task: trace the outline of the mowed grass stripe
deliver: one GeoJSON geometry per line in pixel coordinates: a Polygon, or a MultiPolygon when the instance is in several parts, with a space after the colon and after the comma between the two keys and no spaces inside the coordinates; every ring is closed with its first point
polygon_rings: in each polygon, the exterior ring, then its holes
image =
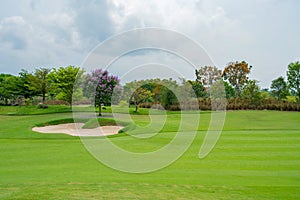
{"type": "MultiPolygon", "coordinates": [[[[0,116],[0,123],[4,125],[0,130],[0,191],[0,199],[135,199],[231,199],[299,199],[300,189],[300,113],[288,112],[258,111],[236,111],[227,113],[226,128],[212,152],[204,159],[199,159],[198,154],[204,138],[206,131],[198,131],[195,140],[182,157],[169,166],[153,173],[143,174],[131,174],[115,171],[97,161],[86,151],[79,138],[66,136],[61,134],[41,134],[32,132],[31,128],[36,124],[59,119],[70,118],[71,114],[51,114],[35,116],[0,116]]],[[[122,147],[139,152],[145,152],[155,149],[159,149],[170,141],[177,132],[163,132],[148,140],[138,140],[128,136],[112,137],[111,140],[122,147]]],[[[165,126],[165,130],[174,130],[180,119],[174,111],[165,126]]],[[[144,125],[148,123],[146,115],[133,116],[138,121],[144,125]]],[[[211,114],[207,113],[202,116],[203,122],[209,122],[211,114]]],[[[201,123],[200,128],[207,128],[209,124],[201,123]]]]}

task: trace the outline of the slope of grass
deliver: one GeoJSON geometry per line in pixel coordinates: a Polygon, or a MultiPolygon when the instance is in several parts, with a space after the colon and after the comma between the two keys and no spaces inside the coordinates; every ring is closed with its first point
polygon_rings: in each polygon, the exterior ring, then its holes
{"type": "Polygon", "coordinates": [[[0,115],[36,115],[40,114],[59,113],[63,113],[70,112],[72,111],[70,106],[60,105],[51,105],[47,108],[38,108],[38,106],[0,106],[0,115]]]}
{"type": "MultiPolygon", "coordinates": [[[[215,148],[205,159],[199,159],[198,154],[210,120],[210,113],[202,113],[200,124],[196,126],[198,133],[193,143],[185,154],[173,164],[156,172],[144,174],[132,174],[120,172],[109,168],[93,158],[84,147],[79,138],[60,134],[43,134],[32,132],[31,128],[37,124],[71,118],[71,113],[17,116],[0,116],[1,127],[0,132],[0,199],[254,199],[299,199],[300,187],[300,113],[292,112],[262,111],[232,111],[227,113],[224,130],[215,148]]],[[[145,152],[160,148],[172,139],[180,121],[180,113],[173,112],[168,115],[167,122],[163,127],[163,131],[150,139],[137,139],[124,134],[122,136],[109,138],[116,144],[125,149],[136,152],[145,152]]],[[[137,124],[137,129],[147,128],[150,121],[149,117],[145,115],[133,115],[133,119],[137,124]]]]}

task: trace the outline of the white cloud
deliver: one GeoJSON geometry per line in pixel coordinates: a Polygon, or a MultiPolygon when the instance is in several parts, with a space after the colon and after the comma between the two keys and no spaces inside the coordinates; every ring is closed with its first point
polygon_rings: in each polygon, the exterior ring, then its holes
{"type": "Polygon", "coordinates": [[[217,66],[222,67],[228,62],[238,60],[245,60],[253,65],[252,77],[261,81],[262,86],[268,86],[272,79],[284,74],[288,63],[299,57],[298,47],[300,40],[300,30],[298,12],[300,5],[299,1],[295,0],[284,1],[272,0],[237,1],[233,0],[193,0],[189,1],[179,0],[155,0],[149,1],[131,0],[127,1],[119,0],[106,1],[102,0],[87,1],[75,0],[68,0],[64,1],[58,0],[47,1],[33,0],[12,0],[4,2],[0,9],[0,72],[16,73],[22,68],[30,69],[42,65],[48,67],[72,64],[79,65],[90,50],[100,42],[112,35],[135,28],[152,27],[159,27],[174,30],[185,34],[200,43],[209,53],[217,66]]]}

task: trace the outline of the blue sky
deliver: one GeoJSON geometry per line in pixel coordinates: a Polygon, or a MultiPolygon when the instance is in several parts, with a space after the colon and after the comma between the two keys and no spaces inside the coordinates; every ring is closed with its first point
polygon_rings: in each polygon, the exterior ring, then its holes
{"type": "MultiPolygon", "coordinates": [[[[224,68],[228,62],[245,60],[253,66],[251,77],[260,81],[261,87],[269,87],[271,81],[281,75],[285,75],[289,63],[300,59],[300,33],[299,18],[300,0],[247,0],[243,1],[233,0],[174,0],[130,1],[114,0],[110,1],[100,0],[89,1],[85,0],[54,0],[50,1],[36,0],[9,0],[1,1],[0,16],[0,73],[10,73],[17,74],[22,68],[30,71],[37,67],[54,67],[72,65],[80,65],[92,49],[107,38],[118,33],[136,28],[157,27],[174,30],[186,35],[201,44],[208,53],[217,67],[224,68]]],[[[192,74],[187,78],[194,78],[192,74]]],[[[130,59],[125,62],[130,64],[130,59]]]]}

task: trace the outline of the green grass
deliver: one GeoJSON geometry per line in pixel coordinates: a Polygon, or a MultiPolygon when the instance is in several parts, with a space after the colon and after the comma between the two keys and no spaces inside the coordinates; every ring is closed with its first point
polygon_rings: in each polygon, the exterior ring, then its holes
{"type": "Polygon", "coordinates": [[[75,121],[80,122],[80,120],[83,122],[85,122],[85,125],[81,128],[91,129],[96,128],[100,126],[115,126],[119,125],[124,126],[130,125],[130,124],[125,122],[119,121],[113,120],[115,119],[105,118],[96,118],[98,119],[92,118],[94,119],[90,119],[87,121],[85,121],[85,119],[78,119],[75,121]]]}
{"type": "MultiPolygon", "coordinates": [[[[68,122],[72,117],[72,113],[58,113],[34,115],[20,115],[16,116],[0,115],[0,199],[254,199],[300,199],[300,113],[296,112],[261,111],[228,111],[223,133],[213,151],[204,159],[198,159],[198,153],[210,121],[211,112],[201,112],[200,124],[196,125],[198,133],[193,143],[184,155],[173,164],[156,172],[144,174],[132,174],[116,171],[98,162],[84,147],[79,138],[61,134],[43,134],[32,132],[31,128],[39,124],[68,122]]],[[[145,152],[159,148],[170,141],[174,135],[180,121],[180,114],[176,112],[168,112],[167,122],[160,133],[150,139],[137,139],[124,134],[109,138],[116,144],[125,149],[137,152],[145,152]]],[[[149,125],[150,119],[147,115],[131,115],[137,127],[127,131],[138,134],[149,125]]],[[[105,125],[115,122],[110,119],[100,119],[99,121],[105,125]]],[[[96,125],[97,120],[90,120],[85,126],[92,127],[96,125]]],[[[186,122],[191,131],[195,126],[186,122]]],[[[155,130],[155,126],[146,131],[155,130]]],[[[191,118],[195,114],[190,111],[191,118]]]]}
{"type": "MultiPolygon", "coordinates": [[[[49,105],[48,108],[40,108],[39,109],[37,105],[35,106],[0,106],[0,115],[37,115],[46,114],[59,113],[63,113],[72,112],[72,110],[82,112],[94,112],[98,113],[98,107],[90,106],[73,106],[73,108],[69,106],[65,105],[49,105]]],[[[135,109],[135,107],[131,106],[129,109],[129,113],[131,114],[140,115],[146,115],[149,113],[147,108],[139,108],[139,110],[136,114],[135,109]]],[[[128,113],[127,112],[127,106],[126,109],[116,106],[114,110],[114,112],[128,113]]],[[[105,109],[102,109],[101,113],[112,113],[112,111],[111,107],[105,107],[105,109]]]]}
{"type": "Polygon", "coordinates": [[[48,108],[42,109],[43,108],[38,108],[38,106],[0,106],[0,115],[36,115],[40,114],[59,113],[63,113],[70,112],[72,111],[70,106],[61,105],[57,105],[53,106],[51,104],[48,108]]]}

